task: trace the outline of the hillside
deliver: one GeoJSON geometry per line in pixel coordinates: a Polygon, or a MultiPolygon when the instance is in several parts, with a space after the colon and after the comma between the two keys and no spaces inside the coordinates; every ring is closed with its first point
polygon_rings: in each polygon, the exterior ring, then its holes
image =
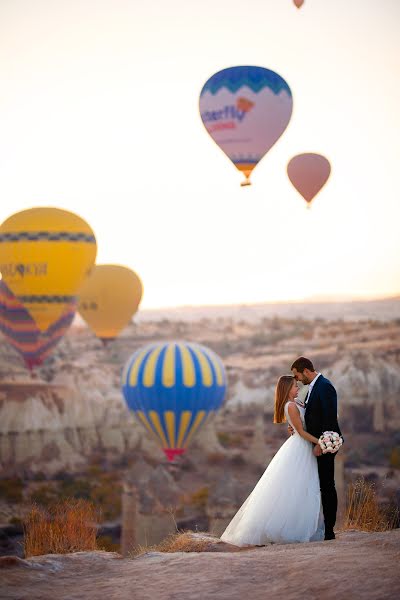
{"type": "Polygon", "coordinates": [[[283,302],[235,305],[195,306],[185,306],[173,308],[146,310],[141,311],[137,316],[138,322],[149,321],[154,321],[162,319],[193,321],[206,318],[210,319],[225,318],[230,318],[234,320],[256,321],[260,319],[277,317],[295,319],[299,318],[306,319],[313,319],[317,318],[328,320],[342,319],[347,320],[362,320],[373,319],[385,321],[400,318],[400,295],[395,297],[367,300],[337,298],[313,299],[295,302],[283,302]]]}

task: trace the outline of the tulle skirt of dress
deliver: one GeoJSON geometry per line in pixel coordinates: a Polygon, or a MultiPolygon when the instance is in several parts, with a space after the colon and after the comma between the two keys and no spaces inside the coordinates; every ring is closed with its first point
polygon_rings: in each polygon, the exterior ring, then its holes
{"type": "Polygon", "coordinates": [[[223,541],[240,546],[249,545],[261,545],[271,542],[286,543],[316,541],[324,539],[324,529],[317,461],[312,451],[312,444],[295,433],[286,441],[272,460],[252,492],[233,518],[221,537],[223,541]]]}

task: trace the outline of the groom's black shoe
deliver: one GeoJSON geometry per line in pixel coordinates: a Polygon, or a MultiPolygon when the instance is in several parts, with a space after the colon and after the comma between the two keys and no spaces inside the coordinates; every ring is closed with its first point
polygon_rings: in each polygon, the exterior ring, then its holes
{"type": "Polygon", "coordinates": [[[324,536],[325,541],[330,540],[336,539],[335,538],[335,534],[332,530],[331,532],[325,532],[325,538],[324,536]]]}

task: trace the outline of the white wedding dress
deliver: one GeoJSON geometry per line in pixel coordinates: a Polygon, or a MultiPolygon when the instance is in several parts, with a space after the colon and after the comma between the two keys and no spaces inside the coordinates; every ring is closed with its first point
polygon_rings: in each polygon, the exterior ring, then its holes
{"type": "MultiPolygon", "coordinates": [[[[272,460],[250,495],[233,518],[221,537],[223,541],[240,546],[247,545],[262,545],[272,542],[286,543],[324,540],[324,525],[322,512],[317,460],[312,451],[313,445],[295,432],[282,446],[272,460]]],[[[304,408],[296,404],[299,409],[301,419],[304,427],[304,408]]],[[[289,423],[293,426],[290,420],[287,403],[285,407],[285,414],[289,423]]]]}

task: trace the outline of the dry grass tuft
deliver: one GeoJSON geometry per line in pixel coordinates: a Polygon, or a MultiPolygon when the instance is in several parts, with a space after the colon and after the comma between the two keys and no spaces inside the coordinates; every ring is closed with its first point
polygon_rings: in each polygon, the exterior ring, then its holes
{"type": "Polygon", "coordinates": [[[224,454],[220,452],[212,452],[207,454],[207,463],[212,466],[213,465],[219,465],[223,464],[226,460],[226,458],[224,454]]]}
{"type": "Polygon", "coordinates": [[[86,550],[91,551],[97,549],[96,538],[97,524],[99,516],[95,507],[91,502],[81,499],[68,499],[60,502],[44,509],[35,504],[24,520],[24,548],[26,557],[48,554],[62,554],[86,550]]]}
{"type": "MultiPolygon", "coordinates": [[[[205,539],[196,539],[191,535],[195,532],[190,531],[180,532],[172,534],[168,536],[158,544],[153,546],[139,546],[132,552],[131,557],[137,557],[149,552],[163,552],[167,553],[182,552],[204,552],[209,545],[209,541],[205,539]]],[[[206,533],[203,535],[211,535],[206,533]]],[[[202,532],[196,532],[198,534],[202,532]]]]}
{"type": "Polygon", "coordinates": [[[393,509],[390,511],[384,509],[379,505],[374,484],[367,482],[364,478],[360,478],[349,486],[347,497],[347,507],[343,529],[357,529],[363,531],[377,532],[390,530],[394,528],[398,519],[398,509],[393,509]]]}

